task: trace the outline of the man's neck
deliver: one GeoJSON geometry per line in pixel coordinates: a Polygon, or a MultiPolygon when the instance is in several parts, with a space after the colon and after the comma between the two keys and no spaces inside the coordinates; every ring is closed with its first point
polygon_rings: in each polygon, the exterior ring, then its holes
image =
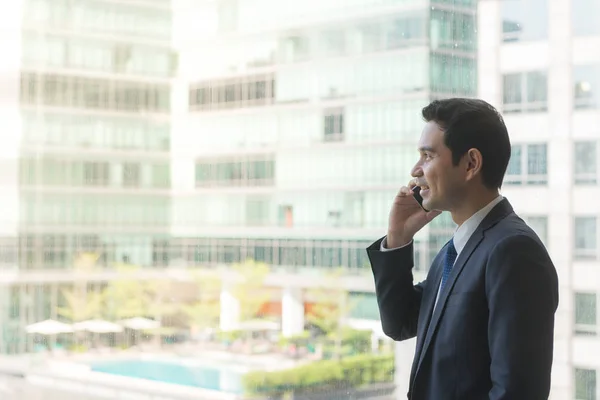
{"type": "Polygon", "coordinates": [[[499,196],[499,192],[497,190],[493,191],[486,191],[474,196],[469,196],[461,201],[461,207],[451,211],[451,215],[454,222],[459,226],[461,225],[472,216],[499,196]]]}

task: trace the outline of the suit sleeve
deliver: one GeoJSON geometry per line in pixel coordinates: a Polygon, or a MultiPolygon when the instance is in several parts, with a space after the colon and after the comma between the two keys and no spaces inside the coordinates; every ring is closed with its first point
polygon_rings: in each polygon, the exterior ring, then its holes
{"type": "Polygon", "coordinates": [[[521,235],[507,238],[499,242],[492,251],[487,265],[485,282],[489,311],[488,333],[491,362],[490,370],[492,386],[489,396],[489,400],[547,400],[549,396],[553,355],[554,324],[555,314],[558,304],[558,280],[555,268],[542,244],[532,237],[521,235]]]}
{"type": "Polygon", "coordinates": [[[425,282],[413,286],[413,278],[412,269],[414,265],[413,256],[413,244],[391,251],[381,252],[381,239],[369,247],[367,251],[374,276],[377,300],[384,333],[391,338],[398,341],[409,339],[416,336],[418,319],[422,296],[425,282]]]}

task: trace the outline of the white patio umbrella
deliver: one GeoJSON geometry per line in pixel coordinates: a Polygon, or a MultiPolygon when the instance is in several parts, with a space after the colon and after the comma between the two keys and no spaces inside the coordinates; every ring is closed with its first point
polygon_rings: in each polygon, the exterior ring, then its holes
{"type": "Polygon", "coordinates": [[[86,331],[94,333],[117,333],[123,331],[123,327],[117,324],[108,321],[96,319],[93,319],[80,322],[73,325],[74,330],[79,331],[86,331]]]}
{"type": "Polygon", "coordinates": [[[26,326],[26,333],[35,333],[45,335],[53,335],[63,333],[70,333],[74,331],[73,326],[51,319],[46,320],[26,326]]]}

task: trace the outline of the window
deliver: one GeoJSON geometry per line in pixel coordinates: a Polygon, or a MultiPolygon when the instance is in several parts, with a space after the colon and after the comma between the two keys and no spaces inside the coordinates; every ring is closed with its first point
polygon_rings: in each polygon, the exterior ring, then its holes
{"type": "Polygon", "coordinates": [[[171,175],[170,165],[168,164],[158,164],[152,165],[151,171],[152,175],[152,187],[157,188],[169,188],[171,183],[170,179],[171,175]]]}
{"type": "Polygon", "coordinates": [[[541,185],[547,183],[547,144],[529,144],[527,145],[513,145],[505,179],[505,184],[522,185],[541,185]]]}
{"type": "Polygon", "coordinates": [[[580,335],[596,335],[597,331],[597,295],[594,293],[575,293],[575,334],[580,335]]]}
{"type": "Polygon", "coordinates": [[[451,94],[454,95],[468,96],[475,95],[477,91],[477,64],[474,58],[456,55],[440,54],[433,53],[430,58],[431,67],[430,68],[430,87],[432,91],[442,96],[440,97],[446,97],[451,94]]]}
{"type": "Polygon", "coordinates": [[[329,31],[322,32],[322,36],[319,42],[322,46],[322,54],[325,56],[336,56],[341,55],[345,53],[346,45],[346,39],[344,30],[327,30],[329,31]]]}
{"type": "Polygon", "coordinates": [[[294,219],[293,210],[293,206],[291,205],[280,205],[279,208],[279,216],[278,214],[279,225],[283,227],[287,227],[289,228],[293,227],[293,217],[294,219]]]}
{"type": "Polygon", "coordinates": [[[324,113],[324,141],[330,142],[337,141],[342,141],[344,138],[344,114],[343,109],[339,108],[333,109],[326,109],[324,113]]]}
{"type": "Polygon", "coordinates": [[[430,23],[431,48],[435,50],[440,49],[471,51],[475,50],[477,41],[475,34],[476,30],[476,24],[474,15],[460,13],[457,9],[452,11],[434,8],[431,12],[430,23]]]}
{"type": "Polygon", "coordinates": [[[548,217],[544,216],[529,216],[524,218],[526,222],[534,231],[545,245],[547,245],[548,234],[547,229],[548,231],[548,217]]]}
{"type": "Polygon", "coordinates": [[[274,102],[275,92],[275,79],[273,74],[261,74],[226,80],[203,82],[193,85],[189,91],[188,98],[189,105],[191,109],[204,110],[228,108],[236,108],[262,106],[270,105],[274,102]]]}
{"type": "Polygon", "coordinates": [[[548,0],[505,0],[501,2],[502,10],[502,18],[503,40],[505,42],[527,41],[547,39],[548,33],[548,0]]]}
{"type": "Polygon", "coordinates": [[[168,112],[170,108],[170,86],[165,84],[149,84],[141,82],[130,82],[96,78],[82,78],[75,76],[66,76],[50,74],[23,74],[21,80],[21,101],[26,104],[40,104],[54,106],[63,106],[81,108],[97,108],[110,110],[129,111],[168,112]]]}
{"type": "Polygon", "coordinates": [[[83,164],[83,184],[91,186],[104,186],[108,185],[109,181],[109,164],[105,162],[87,162],[83,164]]]}
{"type": "Polygon", "coordinates": [[[597,259],[597,217],[575,217],[574,226],[574,246],[575,244],[574,255],[575,259],[597,259]]]}
{"type": "Polygon", "coordinates": [[[538,112],[547,110],[547,73],[544,71],[531,71],[531,72],[507,74],[503,76],[503,104],[505,113],[538,112]]]}
{"type": "Polygon", "coordinates": [[[586,141],[584,142],[576,142],[574,145],[574,161],[575,165],[574,168],[575,176],[574,178],[575,184],[597,184],[598,166],[597,142],[593,141],[586,141]]]}
{"type": "Polygon", "coordinates": [[[302,36],[291,36],[282,39],[280,43],[281,61],[284,63],[289,63],[301,61],[305,60],[309,58],[309,38],[302,36]]]}
{"type": "Polygon", "coordinates": [[[390,21],[386,31],[386,47],[389,49],[402,48],[413,45],[417,43],[425,43],[426,33],[426,25],[427,17],[420,12],[414,15],[409,15],[399,16],[390,21]]]}
{"type": "Polygon", "coordinates": [[[575,400],[596,400],[597,382],[596,384],[597,375],[596,370],[590,369],[575,368],[575,400]]]}
{"type": "Polygon", "coordinates": [[[250,197],[246,199],[246,226],[266,226],[269,222],[269,200],[264,198],[254,197],[250,197]]]}
{"type": "Polygon", "coordinates": [[[366,53],[378,51],[383,47],[383,36],[382,29],[378,23],[369,23],[358,27],[357,37],[357,47],[361,53],[366,53]]]}
{"type": "Polygon", "coordinates": [[[597,18],[591,16],[596,16],[600,15],[600,2],[597,0],[572,0],[572,21],[573,33],[577,36],[581,36],[600,35],[600,25],[598,22],[597,18]]]}
{"type": "Polygon", "coordinates": [[[574,97],[574,105],[575,109],[587,109],[600,107],[600,64],[598,65],[581,65],[573,67],[574,97]]]}
{"type": "Polygon", "coordinates": [[[140,185],[141,177],[140,168],[140,164],[136,163],[125,163],[123,166],[123,186],[128,187],[137,187],[140,185]]]}
{"type": "Polygon", "coordinates": [[[250,156],[234,160],[228,159],[198,160],[196,164],[195,177],[197,187],[208,186],[266,186],[274,184],[275,172],[275,162],[273,154],[263,154],[250,156]]]}

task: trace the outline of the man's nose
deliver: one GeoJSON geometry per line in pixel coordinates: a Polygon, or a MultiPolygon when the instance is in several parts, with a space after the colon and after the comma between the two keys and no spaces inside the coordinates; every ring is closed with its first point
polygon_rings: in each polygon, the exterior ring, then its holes
{"type": "Polygon", "coordinates": [[[411,172],[411,176],[415,177],[419,177],[423,176],[423,171],[420,165],[420,163],[418,163],[412,168],[411,172]]]}

